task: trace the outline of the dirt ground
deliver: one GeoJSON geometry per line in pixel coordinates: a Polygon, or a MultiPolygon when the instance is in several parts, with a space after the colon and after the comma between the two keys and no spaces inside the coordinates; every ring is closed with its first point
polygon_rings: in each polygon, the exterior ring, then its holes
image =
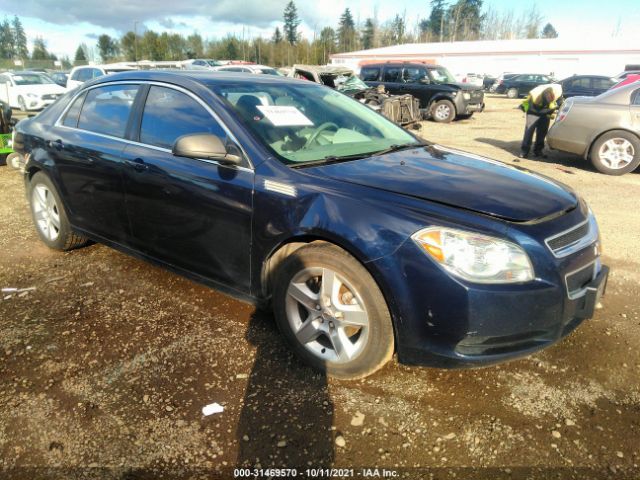
{"type": "Polygon", "coordinates": [[[354,382],[329,380],[300,364],[287,350],[270,315],[183,278],[98,244],[64,254],[49,250],[39,241],[32,225],[20,174],[0,166],[0,287],[36,288],[26,292],[0,295],[0,478],[233,478],[235,466],[257,467],[257,477],[284,476],[288,472],[264,470],[270,467],[297,467],[297,477],[363,477],[376,473],[390,477],[431,478],[640,478],[640,263],[635,257],[640,239],[640,171],[620,177],[603,176],[580,158],[555,152],[546,160],[515,160],[524,121],[514,101],[488,95],[486,112],[448,126],[425,122],[421,134],[431,140],[541,172],[570,185],[588,200],[603,231],[604,259],[612,271],[602,309],[564,341],[532,357],[484,369],[451,371],[401,366],[395,360],[371,378],[354,382]],[[217,401],[225,411],[204,418],[200,408],[217,401]],[[347,469],[343,471],[305,470],[331,467],[347,469]]]}

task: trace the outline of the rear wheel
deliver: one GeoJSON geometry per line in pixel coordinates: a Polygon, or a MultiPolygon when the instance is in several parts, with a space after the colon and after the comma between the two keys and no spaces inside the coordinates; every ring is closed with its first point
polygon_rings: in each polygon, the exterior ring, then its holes
{"type": "Polygon", "coordinates": [[[513,99],[518,98],[518,90],[515,88],[510,88],[507,92],[506,94],[508,98],[513,99]]]}
{"type": "Polygon", "coordinates": [[[613,131],[600,136],[593,145],[591,151],[591,159],[592,163],[597,170],[608,175],[622,175],[636,169],[640,164],[640,139],[631,133],[623,131],[613,131]]]}
{"type": "Polygon", "coordinates": [[[435,121],[439,123],[449,123],[455,118],[456,114],[455,107],[451,101],[445,100],[441,100],[434,102],[430,110],[431,118],[435,121]]]}
{"type": "Polygon", "coordinates": [[[32,178],[29,184],[28,198],[29,198],[32,216],[37,231],[42,241],[48,246],[53,249],[65,251],[84,246],[88,241],[86,237],[76,234],[72,229],[57,190],[47,175],[42,172],[37,172],[32,178]]]}
{"type": "Polygon", "coordinates": [[[382,367],[393,356],[394,340],[390,315],[382,293],[368,271],[353,257],[336,246],[322,243],[314,243],[298,249],[283,262],[277,272],[273,298],[274,310],[277,324],[296,354],[313,367],[337,378],[350,379],[365,377],[382,367]]]}
{"type": "Polygon", "coordinates": [[[463,120],[471,118],[473,115],[473,111],[472,113],[459,115],[458,114],[457,119],[463,120]]]}

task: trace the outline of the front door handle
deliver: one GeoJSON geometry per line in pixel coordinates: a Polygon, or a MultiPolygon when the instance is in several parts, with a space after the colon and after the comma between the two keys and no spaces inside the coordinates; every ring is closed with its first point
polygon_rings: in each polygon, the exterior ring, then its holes
{"type": "Polygon", "coordinates": [[[132,167],[135,171],[140,172],[142,172],[149,169],[148,165],[140,158],[136,158],[132,160],[125,160],[124,163],[129,166],[132,167]]]}
{"type": "Polygon", "coordinates": [[[64,147],[64,145],[61,139],[58,139],[54,141],[49,141],[47,142],[47,146],[51,148],[54,148],[59,151],[63,149],[64,147]]]}

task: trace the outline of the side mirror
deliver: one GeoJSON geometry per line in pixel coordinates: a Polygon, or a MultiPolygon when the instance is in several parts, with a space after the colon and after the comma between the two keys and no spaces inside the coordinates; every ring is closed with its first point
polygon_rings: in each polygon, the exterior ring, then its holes
{"type": "Polygon", "coordinates": [[[229,152],[225,145],[217,135],[202,133],[200,134],[194,134],[184,135],[178,138],[174,144],[172,150],[173,155],[191,158],[195,158],[216,160],[222,163],[236,165],[242,164],[242,157],[236,154],[237,149],[233,149],[234,153],[229,152]]]}

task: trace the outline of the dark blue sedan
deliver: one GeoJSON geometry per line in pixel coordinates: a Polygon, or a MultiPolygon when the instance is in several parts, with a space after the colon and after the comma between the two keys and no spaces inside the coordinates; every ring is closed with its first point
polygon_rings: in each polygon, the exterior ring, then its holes
{"type": "Polygon", "coordinates": [[[297,354],[311,365],[339,378],[358,378],[376,371],[397,352],[399,362],[446,367],[488,364],[528,354],[560,340],[591,315],[605,287],[608,269],[601,264],[598,227],[588,207],[572,190],[552,180],[496,161],[421,141],[360,103],[315,83],[277,77],[194,72],[184,73],[134,71],[102,77],[69,93],[39,115],[18,124],[14,147],[26,157],[25,180],[33,217],[40,239],[53,249],[66,250],[82,246],[90,239],[145,259],[246,300],[272,306],[278,326],[297,354]]]}

